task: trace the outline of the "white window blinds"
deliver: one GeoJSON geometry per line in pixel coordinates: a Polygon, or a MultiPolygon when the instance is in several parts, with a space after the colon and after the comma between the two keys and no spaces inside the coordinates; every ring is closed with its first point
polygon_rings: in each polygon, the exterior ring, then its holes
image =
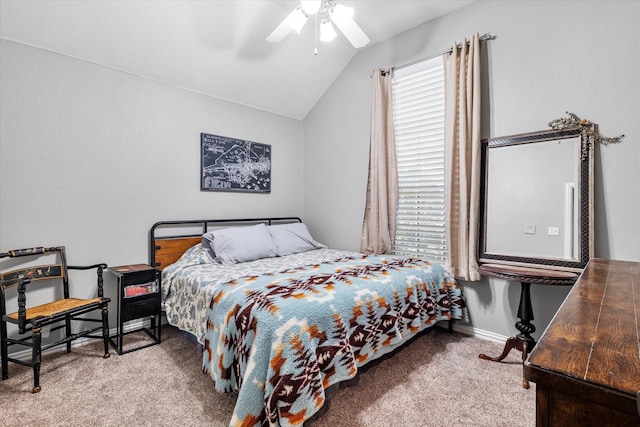
{"type": "Polygon", "coordinates": [[[395,71],[392,83],[393,112],[399,179],[399,202],[394,254],[433,260],[448,265],[445,234],[444,158],[445,97],[444,86],[444,69],[442,57],[438,57],[395,71]]]}

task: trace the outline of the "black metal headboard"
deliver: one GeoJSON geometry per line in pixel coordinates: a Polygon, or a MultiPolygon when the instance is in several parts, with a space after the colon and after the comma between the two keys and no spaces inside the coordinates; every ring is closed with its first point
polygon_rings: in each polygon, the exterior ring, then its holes
{"type": "Polygon", "coordinates": [[[149,232],[149,257],[150,265],[160,270],[174,262],[188,249],[201,241],[201,235],[212,229],[234,226],[251,225],[262,223],[269,225],[277,223],[303,222],[299,217],[273,217],[270,218],[213,219],[193,220],[159,221],[152,226],[149,232]]]}

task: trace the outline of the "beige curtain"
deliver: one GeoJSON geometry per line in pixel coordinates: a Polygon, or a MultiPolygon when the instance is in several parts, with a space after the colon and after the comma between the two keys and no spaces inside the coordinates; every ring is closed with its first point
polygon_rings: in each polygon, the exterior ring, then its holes
{"type": "Polygon", "coordinates": [[[392,117],[391,88],[391,73],[376,69],[373,73],[373,87],[371,121],[369,167],[365,210],[361,241],[361,251],[365,253],[392,253],[394,244],[396,225],[396,215],[398,200],[398,179],[395,142],[392,117]]]}
{"type": "Polygon", "coordinates": [[[480,136],[481,108],[481,65],[479,36],[475,34],[469,43],[466,39],[459,45],[454,45],[450,54],[445,54],[446,121],[445,128],[445,149],[447,209],[447,242],[452,275],[465,280],[480,280],[477,261],[478,236],[481,140],[480,136]]]}

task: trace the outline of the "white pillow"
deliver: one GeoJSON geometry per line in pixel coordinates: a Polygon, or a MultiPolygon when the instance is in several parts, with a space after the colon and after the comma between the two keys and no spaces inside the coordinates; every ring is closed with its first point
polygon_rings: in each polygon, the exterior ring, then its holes
{"type": "Polygon", "coordinates": [[[275,243],[277,255],[282,256],[299,253],[326,247],[313,239],[304,223],[290,223],[286,224],[274,225],[267,227],[275,243]]]}
{"type": "Polygon", "coordinates": [[[213,239],[212,243],[216,261],[226,265],[277,256],[276,247],[272,237],[264,224],[257,224],[253,226],[235,227],[216,230],[211,232],[213,239]]]}

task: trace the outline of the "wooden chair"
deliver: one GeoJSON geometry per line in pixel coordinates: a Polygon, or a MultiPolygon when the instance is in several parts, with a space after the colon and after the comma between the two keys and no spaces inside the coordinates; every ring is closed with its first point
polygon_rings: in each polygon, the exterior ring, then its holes
{"type": "Polygon", "coordinates": [[[71,341],[82,337],[102,339],[104,343],[104,359],[109,357],[108,305],[110,298],[103,296],[103,270],[108,267],[104,263],[88,266],[67,266],[64,246],[47,248],[41,247],[8,251],[0,254],[0,258],[15,258],[4,262],[11,271],[0,272],[0,327],[2,370],[2,380],[8,379],[8,361],[33,368],[34,379],[33,394],[42,390],[39,381],[42,351],[66,343],[66,351],[71,352],[71,341]],[[96,269],[97,277],[97,297],[90,299],[70,298],[68,270],[89,270],[96,269]],[[53,291],[56,296],[56,300],[28,308],[27,293],[35,291],[35,284],[40,282],[43,287],[47,283],[54,287],[53,291]],[[43,346],[42,339],[43,328],[51,325],[50,332],[65,328],[65,336],[43,346]],[[31,362],[9,356],[8,348],[14,346],[31,347],[31,362]],[[43,257],[57,263],[35,266],[35,259],[43,257]],[[94,318],[78,317],[97,310],[101,310],[101,319],[94,318]],[[71,321],[82,322],[80,332],[72,333],[71,321]],[[18,331],[10,337],[7,327],[8,323],[17,325],[18,331]],[[9,301],[17,303],[17,311],[9,313],[6,306],[9,301]],[[91,322],[99,322],[100,326],[92,327],[91,322]],[[101,330],[100,336],[93,334],[101,330]],[[17,292],[13,291],[13,287],[17,287],[17,292]]]}

